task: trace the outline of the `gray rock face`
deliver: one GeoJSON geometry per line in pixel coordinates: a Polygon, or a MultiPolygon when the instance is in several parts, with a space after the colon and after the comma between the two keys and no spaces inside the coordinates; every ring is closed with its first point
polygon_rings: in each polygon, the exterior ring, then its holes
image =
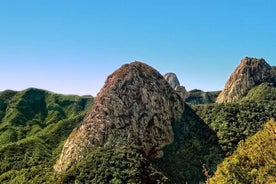
{"type": "Polygon", "coordinates": [[[172,88],[175,88],[176,86],[180,86],[180,83],[176,75],[177,74],[172,73],[168,73],[164,75],[165,80],[169,83],[172,88]]]}
{"type": "Polygon", "coordinates": [[[223,90],[219,95],[216,102],[219,103],[229,102],[233,102],[238,100],[245,96],[250,89],[255,86],[264,82],[271,82],[272,78],[271,66],[263,59],[260,59],[245,57],[241,62],[240,64],[232,74],[226,83],[224,88],[223,90]]]}
{"type": "Polygon", "coordinates": [[[172,73],[168,73],[164,75],[164,78],[175,91],[180,95],[183,100],[184,100],[188,97],[189,93],[187,91],[184,86],[181,86],[176,74],[172,73]]]}
{"type": "Polygon", "coordinates": [[[162,148],[173,141],[174,136],[171,124],[175,120],[179,119],[184,109],[184,105],[181,97],[177,94],[157,71],[151,67],[140,62],[132,62],[134,63],[124,65],[107,78],[105,84],[97,96],[93,106],[84,119],[80,126],[73,130],[65,144],[59,159],[54,167],[56,172],[62,172],[67,170],[71,167],[78,161],[99,147],[114,148],[114,147],[127,146],[133,147],[141,151],[144,156],[149,158],[153,158],[162,156],[162,148]]]}

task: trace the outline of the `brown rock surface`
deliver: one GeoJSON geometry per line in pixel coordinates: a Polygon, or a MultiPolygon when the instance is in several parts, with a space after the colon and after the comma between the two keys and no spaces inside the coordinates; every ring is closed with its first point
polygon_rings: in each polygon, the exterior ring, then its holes
{"type": "Polygon", "coordinates": [[[67,170],[77,162],[98,147],[105,147],[110,148],[124,146],[134,147],[142,152],[144,156],[152,158],[162,156],[162,148],[173,141],[174,136],[171,124],[173,121],[179,119],[184,109],[184,105],[181,98],[170,86],[159,72],[147,65],[140,62],[132,62],[134,63],[124,65],[107,78],[105,84],[97,96],[93,106],[84,119],[80,126],[73,130],[65,144],[59,159],[54,167],[57,172],[62,172],[67,170]]]}
{"type": "Polygon", "coordinates": [[[219,103],[229,102],[233,102],[238,100],[245,96],[250,89],[255,86],[264,82],[269,82],[272,80],[271,75],[271,67],[264,59],[260,59],[245,57],[241,62],[240,64],[231,75],[227,82],[226,82],[225,86],[223,90],[219,95],[216,102],[219,103]]]}

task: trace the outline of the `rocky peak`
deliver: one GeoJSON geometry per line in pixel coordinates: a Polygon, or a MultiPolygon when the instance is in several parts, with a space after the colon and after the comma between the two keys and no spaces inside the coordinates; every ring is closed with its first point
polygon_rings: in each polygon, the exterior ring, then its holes
{"type": "Polygon", "coordinates": [[[134,62],[129,64],[124,65],[107,78],[105,84],[97,96],[92,108],[87,114],[82,123],[71,133],[64,146],[59,159],[54,167],[57,172],[62,172],[67,170],[78,161],[99,147],[111,148],[123,146],[129,146],[138,149],[146,157],[153,158],[162,156],[162,148],[173,141],[174,136],[171,123],[176,120],[179,119],[184,109],[184,105],[181,98],[170,86],[160,73],[151,67],[140,62],[134,62]]]}
{"type": "Polygon", "coordinates": [[[180,86],[180,83],[178,79],[176,74],[174,73],[166,73],[164,76],[165,80],[170,84],[172,88],[175,88],[176,86],[180,86]]]}
{"type": "Polygon", "coordinates": [[[263,59],[259,59],[255,58],[245,57],[246,58],[242,59],[240,64],[231,75],[229,79],[227,81],[223,90],[219,95],[216,102],[220,103],[229,102],[233,102],[238,100],[245,96],[250,89],[255,86],[264,82],[271,82],[272,78],[271,77],[271,66],[263,59]]]}
{"type": "Polygon", "coordinates": [[[188,93],[184,86],[181,86],[176,74],[174,73],[166,73],[164,76],[164,78],[175,91],[180,95],[182,99],[186,99],[189,94],[188,93]]]}

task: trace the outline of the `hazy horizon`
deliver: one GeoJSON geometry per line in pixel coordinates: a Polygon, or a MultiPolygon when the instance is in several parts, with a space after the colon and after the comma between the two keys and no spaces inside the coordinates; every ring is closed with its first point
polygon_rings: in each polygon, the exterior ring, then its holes
{"type": "Polygon", "coordinates": [[[88,1],[70,2],[63,0],[57,2],[52,0],[40,2],[32,0],[26,2],[24,1],[0,2],[0,58],[1,62],[0,83],[0,92],[7,89],[21,90],[31,87],[39,88],[63,94],[96,95],[102,87],[107,76],[122,65],[137,60],[145,63],[155,68],[163,75],[168,72],[174,72],[178,77],[181,83],[187,90],[198,89],[206,91],[221,90],[229,76],[245,56],[263,58],[271,65],[276,67],[276,40],[275,36],[276,24],[275,2],[271,0],[263,2],[255,0],[233,1],[222,2],[218,1],[171,1],[167,3],[160,1],[144,1],[128,2],[121,0],[114,2],[88,1]]]}

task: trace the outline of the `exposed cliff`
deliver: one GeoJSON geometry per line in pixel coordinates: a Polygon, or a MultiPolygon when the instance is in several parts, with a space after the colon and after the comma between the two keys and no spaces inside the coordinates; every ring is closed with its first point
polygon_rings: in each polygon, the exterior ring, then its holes
{"type": "Polygon", "coordinates": [[[99,147],[112,148],[123,146],[128,146],[140,150],[143,155],[148,158],[153,158],[162,156],[162,148],[173,141],[174,136],[171,123],[180,118],[184,108],[183,102],[181,98],[171,87],[159,72],[147,65],[140,62],[132,62],[134,63],[124,65],[107,78],[105,84],[98,95],[92,108],[87,114],[80,126],[73,131],[67,140],[64,146],[60,157],[55,166],[55,170],[58,172],[66,171],[68,169],[78,161],[99,147]]]}
{"type": "Polygon", "coordinates": [[[169,72],[171,73],[166,73],[164,76],[165,80],[170,84],[172,88],[175,88],[176,86],[180,86],[180,83],[178,79],[176,74],[174,73],[173,73],[169,72]]]}
{"type": "Polygon", "coordinates": [[[181,86],[176,74],[169,72],[171,73],[166,73],[164,76],[165,79],[176,92],[180,95],[183,100],[185,100],[188,96],[189,94],[184,86],[181,86]]]}
{"type": "Polygon", "coordinates": [[[238,100],[245,96],[247,93],[251,88],[264,82],[272,82],[272,68],[264,59],[260,59],[245,57],[241,62],[240,64],[231,75],[227,82],[226,82],[225,86],[223,90],[219,95],[216,102],[220,103],[229,102],[233,102],[238,100]]]}

